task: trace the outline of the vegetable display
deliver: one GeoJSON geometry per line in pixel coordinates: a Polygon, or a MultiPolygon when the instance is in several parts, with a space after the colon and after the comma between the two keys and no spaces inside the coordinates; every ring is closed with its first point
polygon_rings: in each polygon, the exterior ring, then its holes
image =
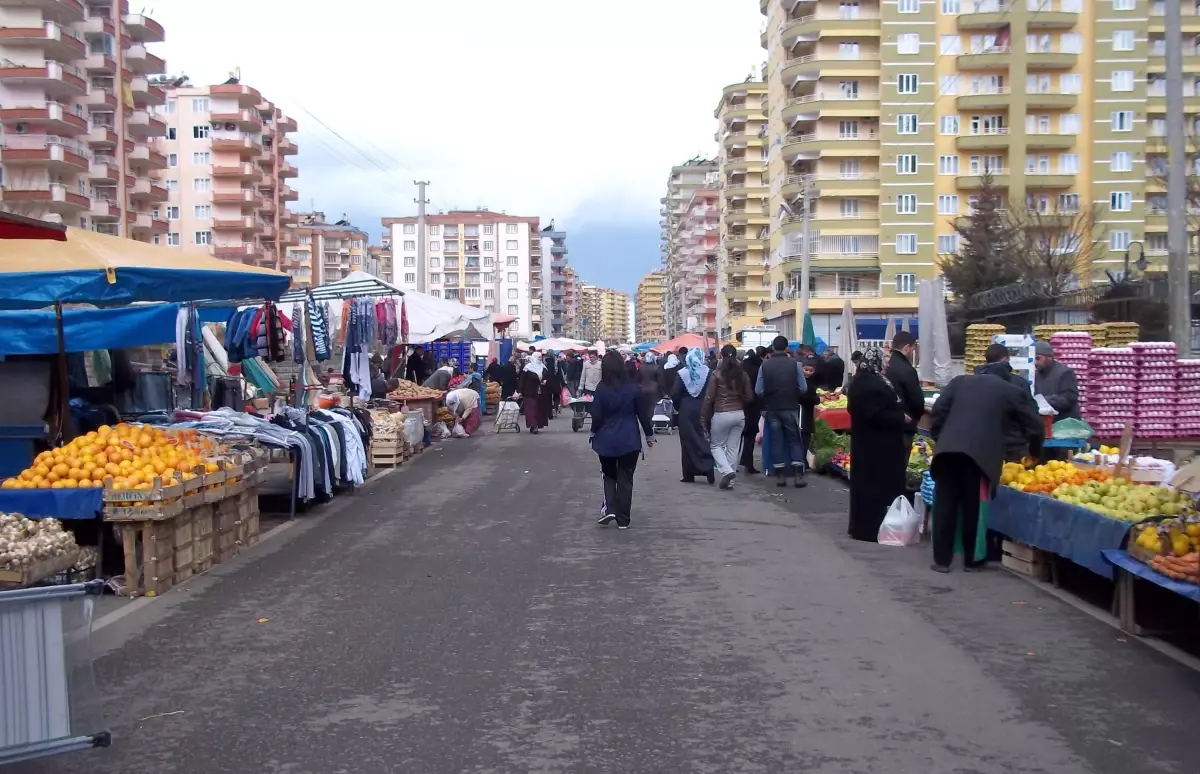
{"type": "Polygon", "coordinates": [[[1200,554],[1196,553],[1200,545],[1200,522],[1191,517],[1167,519],[1136,528],[1130,547],[1130,555],[1170,578],[1200,585],[1200,554]]]}
{"type": "Polygon", "coordinates": [[[434,399],[439,398],[443,395],[440,391],[424,387],[413,382],[401,379],[398,383],[397,387],[387,394],[387,398],[391,400],[424,399],[434,399]]]}
{"type": "Polygon", "coordinates": [[[0,513],[0,570],[20,570],[42,561],[65,555],[77,548],[72,534],[64,530],[60,521],[50,518],[38,520],[30,520],[19,514],[0,513]]]}
{"type": "Polygon", "coordinates": [[[1190,495],[1159,486],[1136,484],[1123,478],[1114,478],[1108,471],[1092,468],[1081,468],[1069,462],[1052,461],[1029,469],[1018,463],[1005,463],[1000,483],[1024,492],[1046,495],[1060,501],[1079,506],[1116,520],[1136,523],[1159,515],[1176,516],[1191,509],[1190,495]]]}

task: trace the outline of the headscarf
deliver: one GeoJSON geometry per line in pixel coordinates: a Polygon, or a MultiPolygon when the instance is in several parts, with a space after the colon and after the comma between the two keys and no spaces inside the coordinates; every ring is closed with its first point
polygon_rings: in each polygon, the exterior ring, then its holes
{"type": "Polygon", "coordinates": [[[657,357],[655,353],[651,352],[647,352],[644,356],[644,363],[656,363],[657,357]]]}
{"type": "Polygon", "coordinates": [[[881,376],[883,369],[883,358],[880,349],[874,347],[865,351],[859,365],[859,370],[868,373],[873,373],[881,376]]]}
{"type": "Polygon", "coordinates": [[[532,372],[540,378],[544,375],[545,367],[541,359],[541,354],[537,352],[533,352],[530,356],[528,361],[524,367],[524,371],[532,372]]]}
{"type": "Polygon", "coordinates": [[[699,348],[693,348],[688,351],[686,358],[686,370],[680,371],[680,376],[687,391],[693,397],[697,397],[704,386],[710,370],[705,361],[705,353],[699,348]]]}
{"type": "Polygon", "coordinates": [[[668,355],[666,362],[664,366],[664,370],[668,370],[676,368],[679,366],[678,356],[674,353],[668,355]]]}

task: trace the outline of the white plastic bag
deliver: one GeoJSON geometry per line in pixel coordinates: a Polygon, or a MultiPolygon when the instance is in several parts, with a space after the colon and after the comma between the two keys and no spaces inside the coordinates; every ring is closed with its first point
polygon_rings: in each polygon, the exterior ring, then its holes
{"type": "Polygon", "coordinates": [[[452,436],[456,438],[468,438],[469,436],[461,424],[456,423],[453,428],[451,432],[452,436]]]}
{"type": "Polygon", "coordinates": [[[905,546],[916,544],[919,540],[921,525],[921,519],[912,506],[903,495],[895,499],[889,508],[881,525],[878,535],[878,541],[880,545],[905,546]]]}

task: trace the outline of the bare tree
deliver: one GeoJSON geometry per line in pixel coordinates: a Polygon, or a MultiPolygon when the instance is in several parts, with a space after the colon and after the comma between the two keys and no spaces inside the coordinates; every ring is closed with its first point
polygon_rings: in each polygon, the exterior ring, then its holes
{"type": "Polygon", "coordinates": [[[1011,256],[1023,280],[1042,283],[1046,294],[1052,297],[1059,296],[1089,268],[1095,253],[1095,245],[1106,237],[1103,233],[1097,233],[1100,215],[1097,207],[1068,210],[1041,211],[1027,206],[1025,202],[1012,202],[1008,210],[1007,221],[1014,244],[1011,256]]]}
{"type": "MultiPolygon", "coordinates": [[[[1187,145],[1186,149],[1187,165],[1185,188],[1189,242],[1193,242],[1200,233],[1200,138],[1194,130],[1198,127],[1191,125],[1185,127],[1187,134],[1187,145]]],[[[1166,192],[1169,178],[1168,155],[1164,149],[1161,153],[1148,153],[1146,157],[1147,171],[1150,183],[1162,192],[1147,192],[1147,212],[1151,214],[1166,214],[1166,192]]]]}

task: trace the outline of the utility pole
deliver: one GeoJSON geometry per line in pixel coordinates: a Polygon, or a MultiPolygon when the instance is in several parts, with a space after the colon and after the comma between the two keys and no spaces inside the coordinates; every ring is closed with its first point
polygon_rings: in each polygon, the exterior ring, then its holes
{"type": "Polygon", "coordinates": [[[1167,129],[1169,156],[1167,202],[1168,210],[1168,322],[1171,339],[1178,346],[1181,357],[1187,357],[1191,350],[1191,294],[1187,252],[1188,244],[1186,213],[1187,160],[1186,156],[1183,100],[1182,25],[1181,0],[1166,0],[1164,17],[1165,33],[1167,129]]]}
{"type": "Polygon", "coordinates": [[[115,162],[118,172],[116,197],[119,205],[117,235],[123,237],[132,237],[128,222],[131,189],[127,187],[129,148],[125,143],[126,129],[125,109],[131,110],[135,108],[131,95],[131,83],[126,82],[124,76],[124,65],[125,57],[123,49],[124,35],[123,11],[124,3],[113,2],[111,14],[114,27],[113,46],[113,58],[115,63],[114,88],[117,98],[118,108],[115,112],[114,128],[116,133],[115,162]]]}
{"type": "Polygon", "coordinates": [[[801,269],[801,285],[800,292],[801,302],[800,315],[796,322],[798,331],[803,333],[805,317],[809,311],[810,261],[810,246],[811,198],[812,194],[811,185],[811,176],[805,175],[802,192],[803,202],[802,226],[801,269]]]}
{"type": "Polygon", "coordinates": [[[429,202],[424,193],[430,181],[414,181],[414,185],[418,186],[418,196],[414,201],[418,206],[417,240],[418,258],[418,263],[416,275],[418,292],[424,293],[426,289],[427,238],[426,231],[426,214],[425,207],[429,202]]]}

